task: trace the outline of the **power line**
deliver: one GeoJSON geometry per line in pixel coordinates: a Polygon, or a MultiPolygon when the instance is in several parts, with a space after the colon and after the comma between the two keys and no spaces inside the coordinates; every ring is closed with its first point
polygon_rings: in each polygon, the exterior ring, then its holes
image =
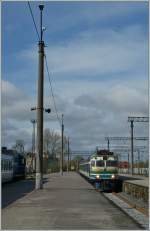
{"type": "Polygon", "coordinates": [[[28,5],[31,15],[34,25],[36,32],[39,40],[40,42],[40,36],[35,22],[34,17],[31,6],[28,0],[28,3],[27,1],[28,5]]]}
{"type": "Polygon", "coordinates": [[[58,122],[59,122],[59,123],[61,127],[61,121],[58,115],[58,113],[57,109],[54,95],[53,90],[52,83],[49,70],[47,61],[46,54],[44,55],[46,66],[47,72],[50,85],[51,91],[52,96],[55,110],[58,122]]]}

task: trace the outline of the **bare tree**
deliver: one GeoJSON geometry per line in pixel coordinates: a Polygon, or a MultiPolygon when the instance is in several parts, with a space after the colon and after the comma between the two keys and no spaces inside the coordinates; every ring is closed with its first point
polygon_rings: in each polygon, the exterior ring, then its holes
{"type": "Polygon", "coordinates": [[[49,129],[45,129],[44,132],[44,151],[49,155],[47,156],[52,156],[50,157],[55,158],[59,156],[61,151],[61,135],[53,130],[50,131],[49,129]]]}
{"type": "MultiPolygon", "coordinates": [[[[45,152],[50,156],[53,158],[59,157],[61,152],[61,135],[57,132],[53,130],[45,129],[44,132],[44,152],[45,152]]],[[[64,154],[68,153],[67,152],[67,139],[64,135],[64,154]]]]}

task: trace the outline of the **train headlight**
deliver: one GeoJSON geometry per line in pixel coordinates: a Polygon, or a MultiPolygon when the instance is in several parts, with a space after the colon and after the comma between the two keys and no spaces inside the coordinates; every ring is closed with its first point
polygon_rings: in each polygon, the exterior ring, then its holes
{"type": "Polygon", "coordinates": [[[113,173],[111,176],[112,179],[115,179],[115,175],[113,173]]]}
{"type": "Polygon", "coordinates": [[[96,179],[100,179],[100,176],[98,175],[96,175],[96,179]]]}

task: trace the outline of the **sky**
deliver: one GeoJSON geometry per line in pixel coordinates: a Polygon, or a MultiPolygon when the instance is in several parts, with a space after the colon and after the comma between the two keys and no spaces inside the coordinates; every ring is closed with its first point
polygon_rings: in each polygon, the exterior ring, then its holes
{"type": "MultiPolygon", "coordinates": [[[[130,125],[127,121],[129,116],[148,116],[148,2],[102,2],[98,1],[85,2],[41,2],[33,1],[30,2],[33,13],[38,29],[40,14],[38,5],[44,3],[43,20],[43,26],[47,28],[44,32],[45,52],[47,58],[59,119],[64,114],[65,135],[70,137],[70,146],[72,150],[93,150],[98,146],[106,146],[105,136],[130,136],[130,125]]],[[[30,120],[36,117],[36,112],[31,111],[30,108],[36,106],[37,100],[38,56],[38,38],[33,23],[27,2],[3,1],[1,6],[2,36],[1,35],[2,43],[2,145],[10,147],[15,144],[17,139],[23,139],[25,143],[25,150],[31,149],[32,135],[32,125],[30,120]]],[[[44,107],[53,110],[50,114],[44,114],[44,128],[52,129],[60,133],[60,125],[58,122],[55,111],[48,78],[45,67],[44,86],[44,107]]],[[[148,136],[148,123],[136,123],[134,127],[134,136],[148,136]]],[[[141,145],[146,145],[142,141],[141,145]]]]}

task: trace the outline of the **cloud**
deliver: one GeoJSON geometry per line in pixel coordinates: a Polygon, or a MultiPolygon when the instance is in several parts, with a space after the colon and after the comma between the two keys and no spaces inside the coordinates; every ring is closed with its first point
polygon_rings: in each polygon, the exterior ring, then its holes
{"type": "MultiPolygon", "coordinates": [[[[1,104],[2,112],[2,143],[3,145],[7,144],[10,147],[15,143],[16,139],[22,138],[25,142],[29,141],[30,133],[31,135],[31,131],[30,118],[31,120],[33,116],[34,118],[34,113],[30,111],[30,108],[34,106],[34,101],[29,95],[18,88],[12,83],[11,82],[2,80],[2,85],[1,89],[2,95],[2,106],[1,104]]],[[[30,146],[30,141],[29,144],[30,146]]]]}
{"type": "MultiPolygon", "coordinates": [[[[78,7],[69,13],[65,8],[57,11],[58,14],[62,13],[63,17],[59,17],[55,20],[49,20],[49,14],[45,15],[51,23],[48,24],[50,29],[45,34],[47,37],[50,45],[45,48],[54,91],[55,99],[58,111],[59,119],[64,113],[65,134],[70,136],[72,149],[93,149],[101,143],[105,144],[104,137],[109,135],[116,136],[128,136],[130,133],[130,127],[127,121],[129,115],[139,115],[144,116],[148,114],[148,90],[147,86],[148,76],[148,38],[145,32],[145,25],[143,28],[143,22],[139,23],[140,19],[130,21],[131,17],[138,14],[139,18],[145,12],[139,8],[129,7],[124,8],[122,4],[115,4],[108,8],[106,4],[98,8],[89,6],[86,8],[84,2],[78,7]]],[[[12,54],[12,57],[18,57],[15,64],[17,68],[10,72],[7,64],[5,70],[8,81],[2,80],[2,135],[8,144],[13,144],[17,138],[23,137],[29,147],[31,144],[32,126],[29,119],[36,118],[36,112],[31,112],[30,108],[36,105],[37,93],[35,89],[37,77],[38,65],[38,47],[31,44],[28,48],[21,49],[18,53],[12,54]]],[[[45,88],[44,107],[53,109],[50,114],[44,114],[44,127],[61,131],[57,119],[48,81],[46,71],[45,73],[45,88]]],[[[146,133],[147,127],[140,127],[136,126],[135,133],[141,136],[146,133]]],[[[56,6],[53,16],[59,7],[56,6]]]]}
{"type": "Polygon", "coordinates": [[[7,116],[10,118],[21,121],[22,120],[27,120],[29,119],[31,114],[30,109],[30,108],[34,106],[34,100],[26,93],[22,91],[13,84],[8,81],[6,81],[2,80],[2,114],[5,118],[5,114],[7,113],[7,116]]]}
{"type": "MultiPolygon", "coordinates": [[[[74,81],[68,88],[72,90],[71,97],[72,100],[68,104],[65,113],[64,122],[65,120],[65,129],[69,135],[71,133],[72,145],[75,150],[79,148],[88,149],[95,148],[96,145],[102,144],[106,144],[105,140],[105,136],[130,136],[130,125],[127,121],[129,116],[148,116],[148,96],[147,91],[144,92],[145,87],[142,82],[143,81],[136,83],[136,78],[135,81],[128,83],[120,81],[117,85],[116,82],[112,83],[103,83],[79,81],[78,83],[74,81]],[[82,94],[82,90],[79,90],[83,88],[84,94],[82,94]]],[[[142,126],[139,124],[135,126],[135,132],[136,136],[148,136],[148,125],[142,126]]],[[[66,97],[70,94],[66,92],[66,97]]]]}
{"type": "Polygon", "coordinates": [[[139,90],[128,87],[122,84],[115,85],[108,90],[107,85],[106,83],[105,89],[100,87],[98,92],[97,92],[93,95],[88,94],[79,96],[75,101],[75,104],[85,107],[90,108],[95,108],[99,109],[100,108],[105,111],[109,109],[110,113],[111,112],[128,113],[132,113],[134,110],[134,113],[147,113],[148,100],[148,96],[147,95],[143,95],[139,90]]]}
{"type": "MultiPolygon", "coordinates": [[[[66,34],[71,31],[71,35],[75,36],[76,33],[86,28],[94,27],[98,26],[102,28],[103,27],[114,27],[124,26],[131,24],[132,21],[135,21],[139,23],[145,23],[142,20],[143,16],[147,16],[145,13],[147,8],[147,15],[148,13],[148,4],[144,3],[122,2],[111,2],[113,3],[107,2],[73,2],[60,4],[56,3],[51,3],[46,7],[49,7],[50,5],[49,14],[45,14],[45,22],[49,21],[48,22],[48,29],[46,33],[48,38],[55,37],[55,33],[58,37],[63,31],[66,34]],[[49,15],[52,15],[52,20],[49,20],[49,15]],[[139,16],[137,19],[137,15],[139,16]]],[[[59,40],[59,38],[56,39],[59,40]]]]}
{"type": "Polygon", "coordinates": [[[147,68],[148,64],[147,60],[148,56],[148,43],[142,34],[142,29],[138,26],[123,29],[122,31],[115,31],[108,29],[99,30],[95,31],[89,31],[81,33],[77,38],[66,44],[57,46],[53,46],[49,47],[47,53],[48,61],[51,65],[52,72],[54,72],[54,74],[59,73],[71,74],[72,73],[76,74],[93,75],[99,75],[109,74],[110,76],[115,73],[124,72],[134,71],[136,70],[140,72],[147,68]]]}
{"type": "MultiPolygon", "coordinates": [[[[76,37],[70,40],[59,45],[51,45],[47,48],[45,48],[46,53],[49,67],[50,67],[50,72],[54,75],[57,80],[61,80],[64,76],[69,78],[73,75],[87,76],[101,78],[107,75],[107,78],[111,78],[113,74],[118,74],[123,75],[123,73],[135,72],[139,74],[140,73],[148,73],[148,40],[145,35],[142,26],[138,25],[132,25],[119,30],[107,28],[95,28],[87,30],[84,30],[76,35],[76,37]]],[[[37,66],[37,50],[34,45],[30,49],[22,50],[18,55],[23,63],[27,63],[25,69],[26,77],[30,76],[26,70],[30,68],[32,70],[33,67],[37,66]]],[[[36,71],[32,71],[34,76],[36,71]]]]}

